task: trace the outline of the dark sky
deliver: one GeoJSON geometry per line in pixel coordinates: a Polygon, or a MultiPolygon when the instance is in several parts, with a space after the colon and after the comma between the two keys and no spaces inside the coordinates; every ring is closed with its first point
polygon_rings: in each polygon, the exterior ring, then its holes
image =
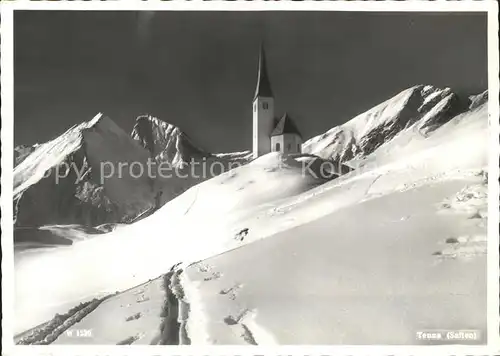
{"type": "Polygon", "coordinates": [[[192,137],[201,147],[214,152],[251,149],[251,101],[255,85],[259,43],[264,41],[270,78],[276,101],[277,116],[288,110],[306,139],[353,117],[406,88],[418,84],[449,86],[461,94],[477,93],[487,88],[487,18],[483,13],[468,14],[313,12],[150,12],[15,11],[15,144],[30,144],[45,141],[58,135],[72,125],[91,118],[99,111],[104,112],[129,133],[132,129],[135,119],[140,114],[149,113],[178,126],[192,137]]]}

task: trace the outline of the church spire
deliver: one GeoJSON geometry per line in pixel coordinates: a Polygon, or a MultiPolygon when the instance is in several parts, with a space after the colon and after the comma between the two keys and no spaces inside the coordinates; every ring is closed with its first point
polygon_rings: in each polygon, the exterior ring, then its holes
{"type": "Polygon", "coordinates": [[[273,97],[269,79],[267,71],[265,55],[264,47],[261,42],[259,57],[259,64],[257,84],[255,92],[254,99],[260,96],[263,97],[273,97]]]}

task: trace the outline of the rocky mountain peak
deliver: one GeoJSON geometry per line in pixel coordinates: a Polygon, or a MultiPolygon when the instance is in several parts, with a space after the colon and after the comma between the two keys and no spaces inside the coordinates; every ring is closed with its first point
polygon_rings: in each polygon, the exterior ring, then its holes
{"type": "Polygon", "coordinates": [[[178,127],[168,123],[150,115],[141,115],[136,119],[136,123],[130,136],[140,144],[140,145],[148,150],[152,158],[157,161],[167,162],[175,166],[184,165],[195,159],[199,159],[205,157],[211,157],[210,153],[204,151],[196,146],[185,132],[181,131],[178,127]]]}

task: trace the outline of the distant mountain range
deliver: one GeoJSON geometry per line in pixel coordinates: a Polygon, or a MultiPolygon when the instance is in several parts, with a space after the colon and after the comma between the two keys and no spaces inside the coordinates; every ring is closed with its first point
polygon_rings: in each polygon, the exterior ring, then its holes
{"type": "MultiPolygon", "coordinates": [[[[245,164],[252,159],[249,151],[221,154],[210,153],[201,149],[179,128],[152,116],[138,116],[130,136],[104,114],[98,114],[91,120],[72,127],[54,140],[31,146],[17,146],[14,151],[14,223],[16,227],[33,227],[51,224],[78,224],[93,226],[108,223],[129,222],[174,198],[192,186],[208,178],[195,173],[202,167],[194,167],[193,162],[217,162],[227,169],[231,163],[245,164]],[[165,163],[181,172],[185,177],[153,178],[145,174],[137,176],[131,169],[124,169],[120,176],[105,170],[124,165],[129,167],[135,162],[146,168],[148,161],[156,164],[165,163]]],[[[487,102],[488,92],[462,99],[449,88],[442,89],[427,85],[419,85],[405,90],[386,101],[346,122],[306,141],[303,145],[304,156],[320,160],[328,160],[340,165],[349,164],[369,155],[402,134],[409,131],[425,137],[457,115],[478,108],[487,102]]]]}

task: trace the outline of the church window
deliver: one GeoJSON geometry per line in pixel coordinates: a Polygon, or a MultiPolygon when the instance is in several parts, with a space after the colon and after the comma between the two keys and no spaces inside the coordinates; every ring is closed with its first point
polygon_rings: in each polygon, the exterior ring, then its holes
{"type": "Polygon", "coordinates": [[[291,151],[291,143],[289,143],[288,146],[288,151],[291,151]]]}
{"type": "Polygon", "coordinates": [[[280,143],[276,143],[276,152],[280,151],[280,143]]]}
{"type": "Polygon", "coordinates": [[[265,102],[263,104],[263,109],[268,109],[268,104],[269,103],[265,102]]]}
{"type": "Polygon", "coordinates": [[[301,145],[299,144],[297,144],[297,151],[300,152],[301,150],[301,145]]]}

